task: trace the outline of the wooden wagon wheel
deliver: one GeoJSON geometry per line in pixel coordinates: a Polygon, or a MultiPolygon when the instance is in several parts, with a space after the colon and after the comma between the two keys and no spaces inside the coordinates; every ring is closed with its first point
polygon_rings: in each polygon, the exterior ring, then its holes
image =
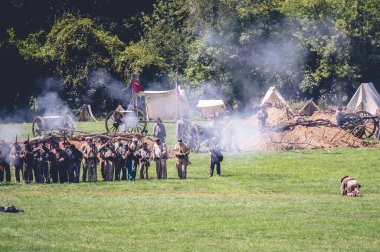
{"type": "Polygon", "coordinates": [[[190,123],[186,125],[183,131],[182,140],[190,149],[190,150],[194,152],[198,152],[200,147],[200,140],[198,127],[194,124],[190,124],[190,123]]]}
{"type": "Polygon", "coordinates": [[[44,119],[42,117],[38,116],[34,118],[32,126],[32,132],[34,137],[40,136],[44,136],[45,134],[45,128],[44,119]]]}
{"type": "Polygon", "coordinates": [[[106,117],[105,121],[105,125],[107,132],[111,132],[113,133],[120,132],[124,132],[126,131],[124,121],[123,123],[124,114],[120,112],[115,110],[115,111],[110,112],[106,117]]]}
{"type": "MultiPolygon", "coordinates": [[[[135,133],[146,133],[147,119],[146,115],[145,114],[142,110],[138,109],[134,109],[134,116],[135,116],[133,120],[137,120],[133,125],[133,126],[128,128],[128,132],[135,133]]],[[[127,123],[128,122],[128,118],[126,118],[127,123]]]]}
{"type": "Polygon", "coordinates": [[[373,115],[366,111],[360,111],[356,113],[364,120],[365,130],[365,137],[368,138],[372,137],[376,131],[378,123],[377,124],[376,120],[373,116],[373,115]]]}
{"type": "Polygon", "coordinates": [[[342,127],[343,128],[346,130],[350,131],[353,135],[359,138],[362,138],[365,134],[365,126],[364,121],[358,114],[354,113],[346,113],[344,117],[344,123],[342,127]]]}

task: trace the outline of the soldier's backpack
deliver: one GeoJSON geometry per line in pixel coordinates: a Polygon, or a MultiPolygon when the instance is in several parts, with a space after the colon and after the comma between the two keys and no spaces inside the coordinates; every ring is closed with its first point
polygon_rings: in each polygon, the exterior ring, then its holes
{"type": "Polygon", "coordinates": [[[223,154],[220,152],[218,156],[219,160],[219,162],[222,162],[224,157],[223,158],[223,154]]]}

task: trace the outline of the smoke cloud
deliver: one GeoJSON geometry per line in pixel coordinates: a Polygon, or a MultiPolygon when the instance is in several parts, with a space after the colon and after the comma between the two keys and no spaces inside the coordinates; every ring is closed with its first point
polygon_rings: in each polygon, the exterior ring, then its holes
{"type": "Polygon", "coordinates": [[[88,84],[91,89],[93,89],[93,92],[98,91],[103,92],[105,96],[112,100],[125,101],[128,96],[132,96],[130,92],[123,81],[118,80],[114,78],[104,69],[99,69],[94,71],[89,74],[88,80],[88,84]]]}

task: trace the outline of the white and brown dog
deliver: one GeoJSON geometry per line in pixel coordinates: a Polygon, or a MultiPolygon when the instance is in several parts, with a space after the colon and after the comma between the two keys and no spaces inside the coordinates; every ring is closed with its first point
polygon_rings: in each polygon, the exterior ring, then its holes
{"type": "Polygon", "coordinates": [[[356,179],[353,178],[349,176],[343,176],[341,180],[341,185],[340,189],[341,195],[345,195],[353,197],[361,197],[362,195],[360,191],[361,186],[356,179]]]}

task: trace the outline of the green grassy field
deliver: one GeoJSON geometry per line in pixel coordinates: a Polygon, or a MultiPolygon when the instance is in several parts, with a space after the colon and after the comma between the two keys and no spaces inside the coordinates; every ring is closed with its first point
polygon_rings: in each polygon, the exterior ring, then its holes
{"type": "MultiPolygon", "coordinates": [[[[130,182],[106,182],[73,184],[35,185],[14,184],[0,186],[0,205],[14,204],[26,211],[20,214],[0,214],[2,240],[0,244],[0,251],[34,251],[39,250],[84,251],[118,251],[122,250],[157,251],[303,251],[349,250],[354,251],[380,251],[380,197],[378,186],[380,177],[379,160],[380,151],[376,149],[339,149],[328,152],[322,150],[301,152],[226,154],[222,167],[222,177],[208,178],[208,156],[204,154],[192,155],[192,163],[187,180],[177,180],[173,160],[168,161],[169,179],[161,181],[154,180],[130,182]],[[339,195],[340,178],[344,175],[352,175],[362,183],[363,198],[348,198],[339,195]]],[[[153,167],[149,174],[154,177],[153,167]]]]}
{"type": "MultiPolygon", "coordinates": [[[[225,153],[225,159],[222,164],[222,177],[208,178],[209,157],[205,154],[191,154],[192,165],[189,165],[188,180],[177,180],[173,159],[168,161],[168,180],[155,180],[154,166],[150,167],[150,180],[146,181],[37,185],[13,184],[0,186],[0,206],[13,204],[26,211],[19,214],[0,213],[1,251],[161,251],[334,251],[344,250],[380,251],[380,195],[378,187],[380,179],[379,148],[366,149],[346,149],[287,152],[225,153]],[[339,195],[340,178],[346,174],[357,178],[362,185],[363,198],[348,198],[339,195]]],[[[77,123],[77,130],[90,133],[104,132],[103,122],[95,123],[77,123]]],[[[174,124],[167,124],[168,134],[168,147],[174,143],[174,124]]],[[[31,124],[14,125],[22,129],[22,136],[27,135],[31,124]]]]}

